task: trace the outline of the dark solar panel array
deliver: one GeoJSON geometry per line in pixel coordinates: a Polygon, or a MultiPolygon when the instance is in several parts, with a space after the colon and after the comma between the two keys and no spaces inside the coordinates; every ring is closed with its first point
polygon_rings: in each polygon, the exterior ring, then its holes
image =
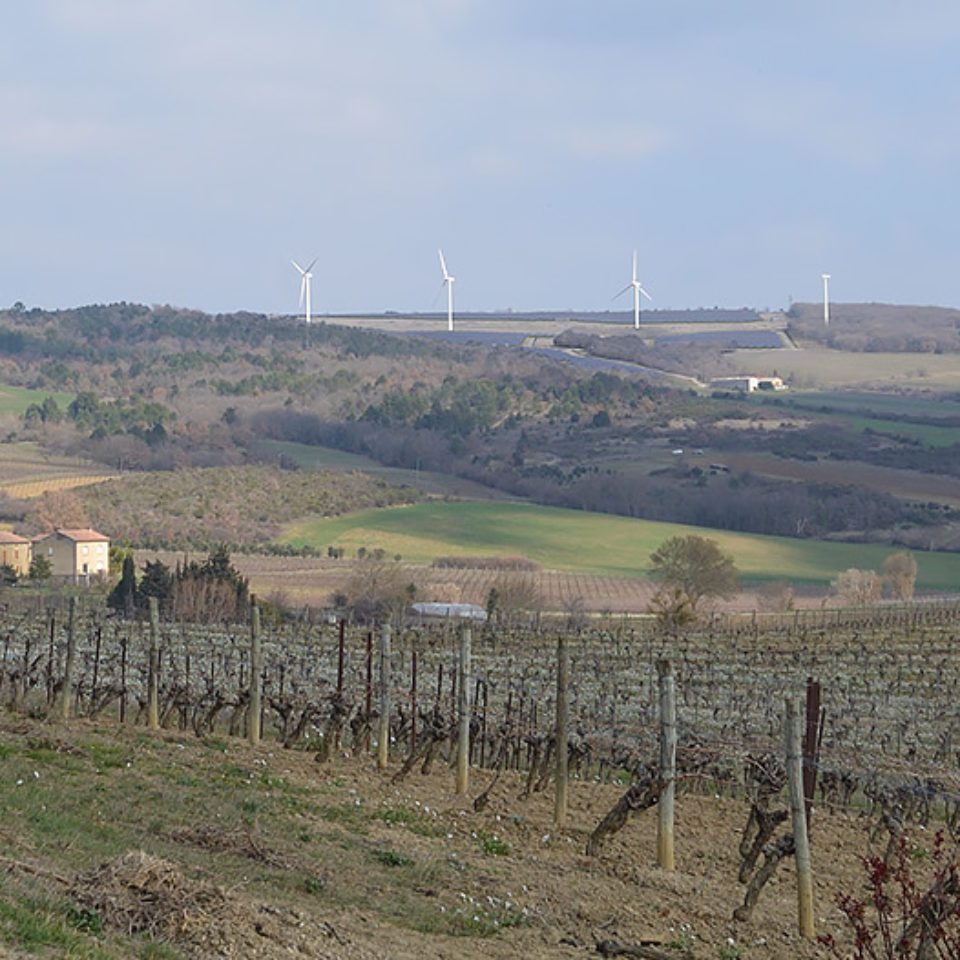
{"type": "Polygon", "coordinates": [[[487,346],[520,346],[529,334],[521,332],[508,332],[457,330],[451,331],[443,330],[420,331],[400,330],[383,332],[393,332],[411,336],[415,336],[463,344],[477,344],[487,346]]]}
{"type": "Polygon", "coordinates": [[[727,331],[715,331],[695,332],[671,335],[657,336],[654,341],[658,344],[669,342],[688,342],[726,344],[732,344],[739,348],[752,348],[756,349],[771,348],[780,348],[785,345],[777,332],[769,330],[729,330],[727,331]]]}
{"type": "MultiPolygon", "coordinates": [[[[542,321],[620,323],[632,325],[634,316],[631,309],[614,311],[577,311],[461,312],[456,317],[461,321],[469,320],[510,321],[542,321]]],[[[641,314],[641,325],[645,323],[741,323],[760,321],[757,311],[745,308],[731,309],[711,308],[684,310],[643,310],[641,314]]],[[[385,314],[369,315],[371,319],[422,320],[446,322],[447,312],[390,312],[385,314]]],[[[315,318],[333,321],[342,320],[356,321],[364,318],[357,315],[336,315],[326,314],[315,318]]]]}

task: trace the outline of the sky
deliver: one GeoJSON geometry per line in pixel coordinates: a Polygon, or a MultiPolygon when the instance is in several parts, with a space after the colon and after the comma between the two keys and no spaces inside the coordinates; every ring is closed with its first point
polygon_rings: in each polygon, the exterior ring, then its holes
{"type": "Polygon", "coordinates": [[[630,310],[630,296],[612,299],[630,280],[633,250],[653,308],[742,307],[776,310],[822,298],[821,272],[829,272],[832,301],[960,305],[960,60],[960,5],[951,0],[763,0],[241,0],[32,0],[6,5],[0,41],[0,303],[56,308],[124,300],[209,310],[296,313],[300,279],[290,261],[316,261],[312,293],[315,314],[445,310],[437,248],[442,247],[455,283],[456,310],[630,310]]]}

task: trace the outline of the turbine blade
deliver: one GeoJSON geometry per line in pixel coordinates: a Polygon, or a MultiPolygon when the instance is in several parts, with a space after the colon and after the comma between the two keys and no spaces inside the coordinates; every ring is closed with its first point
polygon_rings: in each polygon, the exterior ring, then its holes
{"type": "Polygon", "coordinates": [[[633,284],[629,284],[626,286],[611,298],[613,301],[621,296],[626,292],[632,289],[633,284]]]}
{"type": "Polygon", "coordinates": [[[304,302],[308,283],[305,271],[301,282],[299,300],[299,305],[302,306],[304,302]]]}
{"type": "Polygon", "coordinates": [[[649,300],[653,299],[647,291],[640,285],[638,288],[641,294],[649,300]]]}
{"type": "Polygon", "coordinates": [[[305,272],[309,272],[313,267],[317,261],[319,257],[314,257],[314,258],[310,263],[305,269],[305,272]]]}
{"type": "Polygon", "coordinates": [[[294,260],[291,260],[292,265],[298,270],[302,276],[306,271],[294,260]]]}
{"type": "Polygon", "coordinates": [[[445,281],[449,276],[447,268],[443,254],[442,249],[438,249],[439,256],[442,272],[445,281]]]}
{"type": "Polygon", "coordinates": [[[636,283],[637,277],[637,252],[636,250],[633,251],[632,268],[632,280],[636,283]]]}

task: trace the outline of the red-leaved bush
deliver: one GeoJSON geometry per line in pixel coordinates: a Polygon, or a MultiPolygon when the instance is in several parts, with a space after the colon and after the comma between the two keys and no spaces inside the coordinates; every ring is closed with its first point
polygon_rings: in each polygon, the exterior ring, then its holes
{"type": "Polygon", "coordinates": [[[876,856],[862,857],[866,878],[866,895],[863,899],[844,893],[837,893],[837,904],[851,926],[854,936],[852,952],[843,951],[831,935],[820,936],[819,942],[831,950],[833,956],[857,960],[956,960],[960,957],[960,871],[957,845],[946,841],[942,830],[935,835],[932,852],[914,846],[902,835],[895,841],[887,859],[876,856]],[[924,879],[919,881],[917,873],[923,873],[924,879]]]}

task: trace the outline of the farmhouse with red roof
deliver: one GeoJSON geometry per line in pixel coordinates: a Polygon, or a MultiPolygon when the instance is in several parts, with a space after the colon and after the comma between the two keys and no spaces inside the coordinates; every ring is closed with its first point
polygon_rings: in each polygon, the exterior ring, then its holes
{"type": "Polygon", "coordinates": [[[34,537],[32,542],[33,556],[44,556],[50,563],[52,576],[68,578],[76,582],[86,581],[93,577],[106,577],[109,573],[109,538],[93,529],[75,529],[59,528],[51,532],[34,537]]]}
{"type": "Polygon", "coordinates": [[[31,544],[28,539],[6,531],[0,531],[0,566],[5,565],[11,567],[18,577],[26,576],[29,571],[31,559],[31,544]]]}

